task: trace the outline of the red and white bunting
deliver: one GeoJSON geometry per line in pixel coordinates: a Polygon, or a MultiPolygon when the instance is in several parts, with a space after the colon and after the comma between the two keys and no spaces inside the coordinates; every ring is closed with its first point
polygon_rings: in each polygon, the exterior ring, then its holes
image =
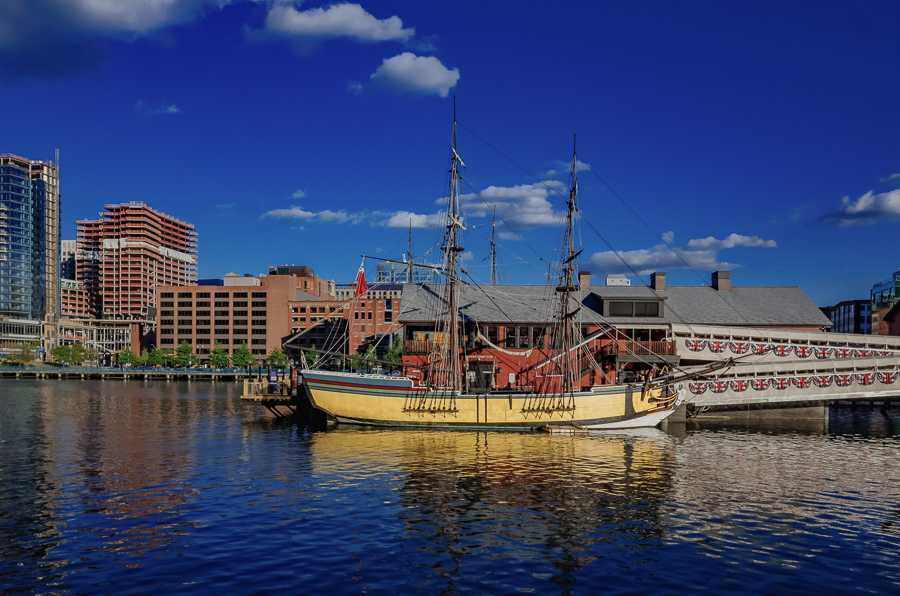
{"type": "Polygon", "coordinates": [[[819,375],[812,378],[815,384],[815,385],[821,388],[827,388],[832,384],[833,380],[833,375],[819,375]]]}
{"type": "Polygon", "coordinates": [[[855,374],[856,380],[859,384],[868,386],[874,384],[876,377],[876,372],[865,372],[855,374]]]}
{"type": "Polygon", "coordinates": [[[794,347],[794,354],[800,358],[808,358],[813,353],[813,348],[809,346],[802,346],[798,345],[794,347]]]}
{"type": "Polygon", "coordinates": [[[775,355],[781,357],[785,357],[789,355],[792,350],[792,346],[788,345],[780,344],[772,347],[772,350],[775,355]]]}
{"type": "Polygon", "coordinates": [[[751,379],[751,385],[754,390],[761,391],[768,389],[772,379],[764,378],[762,379],[751,379]]]}
{"type": "Polygon", "coordinates": [[[840,387],[847,387],[851,385],[853,381],[853,375],[849,374],[835,374],[834,378],[836,385],[840,387]]]}
{"type": "Polygon", "coordinates": [[[731,351],[735,354],[741,355],[747,353],[750,348],[750,342],[731,342],[730,347],[731,351]]]}
{"type": "Polygon", "coordinates": [[[890,385],[895,383],[900,377],[900,372],[894,371],[879,371],[877,374],[877,378],[881,383],[890,385]]]}
{"type": "Polygon", "coordinates": [[[749,380],[740,379],[731,381],[731,387],[733,391],[737,392],[741,392],[745,391],[749,388],[750,384],[749,380]]]}
{"type": "Polygon", "coordinates": [[[707,344],[707,340],[695,339],[686,339],[685,342],[686,346],[690,351],[697,352],[701,351],[705,348],[707,344]]]}
{"type": "Polygon", "coordinates": [[[718,380],[720,381],[710,381],[708,385],[711,390],[715,393],[720,394],[724,392],[729,389],[730,383],[727,381],[718,380]]]}
{"type": "Polygon", "coordinates": [[[710,340],[708,343],[708,347],[711,352],[716,353],[721,353],[725,351],[729,344],[729,342],[723,341],[710,340]]]}
{"type": "Polygon", "coordinates": [[[812,376],[795,376],[792,380],[795,387],[804,389],[810,387],[813,381],[812,376]]]}
{"type": "Polygon", "coordinates": [[[698,382],[693,382],[689,383],[689,388],[692,393],[696,395],[701,395],[706,391],[707,387],[707,383],[702,381],[698,382]]]}
{"type": "Polygon", "coordinates": [[[822,347],[824,348],[815,348],[814,351],[816,358],[821,359],[828,359],[833,352],[833,348],[828,348],[822,347]]]}
{"type": "Polygon", "coordinates": [[[761,355],[766,353],[771,350],[771,346],[767,344],[759,343],[754,343],[751,347],[754,354],[761,355]]]}
{"type": "Polygon", "coordinates": [[[787,377],[777,377],[772,380],[772,384],[774,388],[781,390],[788,389],[791,385],[791,378],[787,377]]]}
{"type": "Polygon", "coordinates": [[[853,355],[853,350],[846,348],[834,348],[834,354],[835,358],[851,358],[853,355]]]}

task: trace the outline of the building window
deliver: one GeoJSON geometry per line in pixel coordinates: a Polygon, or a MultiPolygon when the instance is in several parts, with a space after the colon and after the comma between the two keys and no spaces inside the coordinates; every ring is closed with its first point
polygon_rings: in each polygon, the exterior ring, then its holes
{"type": "Polygon", "coordinates": [[[635,316],[659,317],[659,303],[653,302],[635,302],[635,316]]]}
{"type": "Polygon", "coordinates": [[[634,315],[633,308],[633,303],[629,302],[610,302],[609,309],[609,316],[629,317],[634,315]]]}

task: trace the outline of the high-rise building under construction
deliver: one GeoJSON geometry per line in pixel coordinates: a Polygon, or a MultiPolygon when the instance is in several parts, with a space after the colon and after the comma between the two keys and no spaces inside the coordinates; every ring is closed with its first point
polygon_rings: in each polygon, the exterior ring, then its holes
{"type": "Polygon", "coordinates": [[[140,202],[105,205],[99,220],[81,220],[77,222],[76,274],[95,302],[91,307],[99,319],[153,320],[156,315],[156,287],[161,286],[191,286],[197,283],[197,233],[192,225],[155,210],[140,202]]]}

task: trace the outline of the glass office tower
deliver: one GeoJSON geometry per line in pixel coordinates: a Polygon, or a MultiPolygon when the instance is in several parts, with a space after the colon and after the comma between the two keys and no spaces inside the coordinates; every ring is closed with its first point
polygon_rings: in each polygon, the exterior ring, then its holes
{"type": "Polygon", "coordinates": [[[59,199],[57,167],[51,162],[33,161],[3,153],[0,157],[0,317],[16,318],[52,322],[58,318],[59,300],[59,199]]]}

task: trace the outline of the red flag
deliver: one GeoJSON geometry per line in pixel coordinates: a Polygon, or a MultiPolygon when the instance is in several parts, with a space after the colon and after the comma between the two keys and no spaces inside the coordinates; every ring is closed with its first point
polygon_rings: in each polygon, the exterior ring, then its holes
{"type": "Polygon", "coordinates": [[[356,289],[354,298],[357,298],[367,292],[364,268],[364,260],[360,267],[356,279],[356,289]]]}

